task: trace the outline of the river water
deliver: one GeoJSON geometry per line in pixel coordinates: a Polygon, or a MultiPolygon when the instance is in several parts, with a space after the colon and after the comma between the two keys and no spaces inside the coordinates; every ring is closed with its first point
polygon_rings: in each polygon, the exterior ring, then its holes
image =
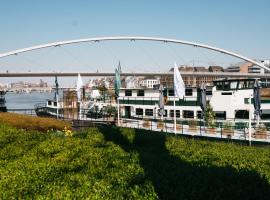
{"type": "Polygon", "coordinates": [[[45,93],[36,92],[33,92],[29,93],[6,93],[5,97],[6,101],[6,105],[7,109],[34,109],[34,105],[38,104],[39,103],[43,103],[45,104],[47,99],[53,99],[54,97],[54,92],[50,93],[45,92],[45,93]]]}

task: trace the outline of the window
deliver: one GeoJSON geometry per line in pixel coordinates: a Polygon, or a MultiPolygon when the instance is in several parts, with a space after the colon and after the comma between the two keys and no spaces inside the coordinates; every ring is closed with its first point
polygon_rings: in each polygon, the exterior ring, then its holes
{"type": "Polygon", "coordinates": [[[223,82],[216,82],[215,86],[216,84],[216,89],[219,90],[223,90],[223,82]]]}
{"type": "Polygon", "coordinates": [[[206,95],[212,95],[212,90],[206,90],[206,95]]]}
{"type": "Polygon", "coordinates": [[[202,111],[197,111],[197,117],[198,119],[202,119],[202,111]]]}
{"type": "Polygon", "coordinates": [[[143,109],[141,108],[136,108],[136,115],[142,116],[143,114],[143,109]]]}
{"type": "Polygon", "coordinates": [[[249,111],[247,110],[235,110],[235,118],[240,119],[248,119],[249,117],[249,111]]]}
{"type": "Polygon", "coordinates": [[[194,112],[189,110],[184,110],[183,113],[183,117],[186,118],[194,118],[194,112]]]}
{"type": "MultiPolygon", "coordinates": [[[[163,110],[165,111],[163,116],[166,117],[167,117],[167,110],[163,110]]],[[[158,111],[158,116],[162,116],[160,114],[160,108],[158,111]]]]}
{"type": "Polygon", "coordinates": [[[238,82],[237,81],[233,81],[231,82],[230,83],[230,89],[234,90],[237,89],[238,82]]]}
{"type": "Polygon", "coordinates": [[[224,88],[222,89],[226,90],[230,90],[230,83],[227,81],[225,81],[224,84],[224,88]]]}
{"type": "Polygon", "coordinates": [[[168,95],[170,96],[174,96],[174,91],[175,90],[171,89],[169,90],[168,91],[168,95]]]}
{"type": "Polygon", "coordinates": [[[132,90],[125,90],[125,96],[132,96],[132,90]]]}
{"type": "Polygon", "coordinates": [[[191,88],[189,88],[185,90],[185,96],[192,96],[193,94],[193,92],[191,88]]]}
{"type": "Polygon", "coordinates": [[[137,96],[144,96],[144,90],[138,90],[137,92],[137,96]]]}
{"type": "Polygon", "coordinates": [[[153,116],[153,109],[146,109],[145,111],[145,115],[148,116],[153,116]]]}
{"type": "Polygon", "coordinates": [[[174,110],[170,110],[170,117],[174,117],[174,110]]]}
{"type": "Polygon", "coordinates": [[[270,119],[270,110],[262,110],[261,120],[262,119],[270,119]]]}
{"type": "Polygon", "coordinates": [[[54,106],[57,106],[57,102],[54,102],[54,106]]]}
{"type": "Polygon", "coordinates": [[[215,111],[216,120],[217,119],[224,119],[225,121],[226,117],[226,111],[215,111]]]}
{"type": "Polygon", "coordinates": [[[180,118],[180,110],[176,110],[176,117],[179,118],[180,118]]]}
{"type": "Polygon", "coordinates": [[[48,105],[52,105],[52,102],[50,101],[48,101],[48,105]]]}

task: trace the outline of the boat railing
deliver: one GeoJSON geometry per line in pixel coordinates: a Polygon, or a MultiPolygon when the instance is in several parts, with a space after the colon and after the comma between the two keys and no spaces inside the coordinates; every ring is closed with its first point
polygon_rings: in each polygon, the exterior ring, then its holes
{"type": "Polygon", "coordinates": [[[46,106],[46,103],[37,103],[39,104],[35,104],[34,107],[35,108],[41,108],[46,106]]]}

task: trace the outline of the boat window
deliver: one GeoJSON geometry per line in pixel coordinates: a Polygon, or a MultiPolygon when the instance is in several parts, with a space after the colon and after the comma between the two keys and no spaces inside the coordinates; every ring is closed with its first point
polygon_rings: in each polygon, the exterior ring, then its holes
{"type": "Polygon", "coordinates": [[[232,90],[236,90],[237,89],[238,81],[233,81],[231,82],[230,83],[230,89],[232,90]]]}
{"type": "Polygon", "coordinates": [[[136,108],[136,115],[142,116],[143,114],[143,109],[141,108],[136,108]]]}
{"type": "Polygon", "coordinates": [[[170,117],[174,117],[174,110],[170,110],[170,117]]]}
{"type": "Polygon", "coordinates": [[[197,111],[197,117],[198,119],[202,119],[202,111],[197,111]]]}
{"type": "Polygon", "coordinates": [[[224,119],[225,121],[226,117],[226,111],[215,111],[215,115],[216,119],[224,119]]]}
{"type": "Polygon", "coordinates": [[[185,89],[185,96],[192,96],[193,94],[193,92],[191,88],[187,88],[189,89],[185,89]]]}
{"type": "Polygon", "coordinates": [[[148,116],[153,116],[153,109],[145,109],[145,115],[148,116]]]}
{"type": "Polygon", "coordinates": [[[168,110],[165,110],[165,114],[162,116],[167,117],[168,113],[168,110]]]}
{"type": "Polygon", "coordinates": [[[180,118],[180,110],[176,110],[176,117],[179,118],[180,118]]]}
{"type": "Polygon", "coordinates": [[[262,119],[270,119],[270,110],[262,110],[261,120],[262,119]]]}
{"type": "Polygon", "coordinates": [[[186,118],[194,118],[194,112],[189,110],[183,110],[183,117],[186,118]]]}
{"type": "Polygon", "coordinates": [[[225,80],[223,90],[230,90],[230,84],[227,80],[226,82],[225,80]]]}
{"type": "MultiPolygon", "coordinates": [[[[167,110],[164,110],[165,112],[163,116],[166,117],[167,117],[167,110]]],[[[160,114],[160,108],[158,111],[158,116],[162,116],[160,114]]]]}
{"type": "Polygon", "coordinates": [[[144,90],[138,90],[137,92],[137,96],[144,96],[144,90]]]}
{"type": "Polygon", "coordinates": [[[132,96],[132,90],[125,90],[125,96],[132,96]]]}
{"type": "Polygon", "coordinates": [[[175,90],[171,89],[169,90],[168,91],[168,95],[170,96],[174,96],[174,91],[175,90]]]}
{"type": "Polygon", "coordinates": [[[249,117],[249,111],[247,110],[235,110],[235,118],[238,119],[248,119],[249,117]]]}
{"type": "Polygon", "coordinates": [[[216,84],[216,89],[219,90],[223,90],[223,82],[216,82],[215,86],[216,84]]]}
{"type": "Polygon", "coordinates": [[[48,101],[48,105],[52,105],[52,102],[50,101],[48,101]]]}
{"type": "Polygon", "coordinates": [[[57,102],[54,102],[54,106],[57,106],[57,102]]]}
{"type": "Polygon", "coordinates": [[[206,95],[212,95],[212,90],[206,90],[206,95]]]}
{"type": "Polygon", "coordinates": [[[252,89],[254,86],[254,80],[249,80],[251,81],[247,81],[247,88],[252,89]]]}
{"type": "Polygon", "coordinates": [[[243,81],[239,81],[238,86],[239,89],[244,89],[245,87],[245,82],[243,81]]]}

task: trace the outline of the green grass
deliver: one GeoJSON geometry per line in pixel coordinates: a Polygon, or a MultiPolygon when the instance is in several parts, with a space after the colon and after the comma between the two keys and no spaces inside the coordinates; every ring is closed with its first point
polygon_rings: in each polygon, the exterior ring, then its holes
{"type": "Polygon", "coordinates": [[[58,132],[43,133],[35,131],[27,131],[0,124],[0,199],[30,199],[34,198],[41,199],[146,199],[270,199],[270,147],[251,147],[219,142],[200,141],[193,139],[181,138],[149,131],[105,126],[83,130],[68,137],[58,132]]]}

